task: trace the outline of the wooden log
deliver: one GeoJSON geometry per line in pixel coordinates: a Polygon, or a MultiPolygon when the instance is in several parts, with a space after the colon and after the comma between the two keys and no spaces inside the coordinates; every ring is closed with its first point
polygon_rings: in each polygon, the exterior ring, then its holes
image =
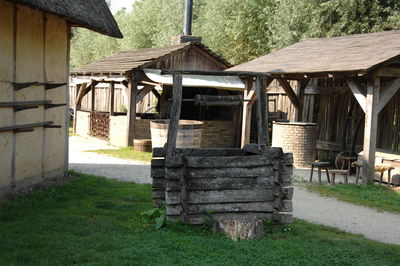
{"type": "Polygon", "coordinates": [[[262,218],[257,220],[219,220],[215,221],[213,227],[213,231],[217,233],[223,232],[234,241],[254,239],[255,238],[260,238],[264,237],[264,224],[262,218]]]}
{"type": "MultiPolygon", "coordinates": [[[[268,212],[273,213],[274,209],[273,202],[244,202],[242,203],[223,203],[201,204],[188,204],[187,207],[188,214],[200,214],[231,213],[254,212],[268,212]]],[[[167,215],[180,215],[182,211],[182,207],[179,205],[168,205],[167,210],[167,215]]]]}
{"type": "Polygon", "coordinates": [[[194,168],[221,168],[244,167],[252,167],[272,165],[272,161],[267,159],[265,156],[259,155],[251,155],[249,156],[234,156],[224,157],[220,156],[200,157],[185,157],[186,161],[187,167],[194,168]]]}
{"type": "MultiPolygon", "coordinates": [[[[265,219],[272,219],[273,213],[267,212],[266,213],[260,212],[250,212],[246,213],[224,213],[204,214],[188,215],[187,219],[189,224],[198,225],[203,224],[209,221],[222,220],[230,220],[228,219],[237,220],[242,220],[265,219]]],[[[181,216],[174,216],[170,215],[172,216],[167,216],[167,220],[170,221],[177,221],[181,220],[181,216]]]]}
{"type": "Polygon", "coordinates": [[[257,110],[258,116],[257,114],[258,128],[258,144],[264,146],[266,146],[269,142],[269,137],[267,124],[268,118],[268,113],[266,101],[266,94],[265,79],[259,76],[256,79],[257,104],[257,110]]]}
{"type": "Polygon", "coordinates": [[[36,127],[40,127],[53,124],[53,122],[51,121],[44,121],[46,122],[31,123],[29,124],[19,125],[4,127],[0,127],[0,132],[11,131],[18,130],[31,129],[36,127]]]}
{"type": "MultiPolygon", "coordinates": [[[[227,178],[193,179],[187,179],[187,189],[190,191],[194,191],[201,190],[199,191],[216,190],[240,190],[263,189],[268,189],[274,187],[274,183],[271,177],[259,177],[255,178],[227,178]]],[[[180,183],[177,181],[172,179],[165,183],[165,187],[167,191],[180,191],[180,183]]],[[[157,181],[157,185],[161,183],[161,181],[157,181]]]]}
{"type": "MultiPolygon", "coordinates": [[[[245,156],[249,154],[244,150],[235,148],[217,148],[193,149],[187,148],[183,149],[177,148],[176,151],[180,152],[183,156],[187,157],[220,156],[245,156]]],[[[165,157],[165,149],[163,148],[154,148],[153,151],[153,156],[154,158],[165,157]]]]}
{"type": "Polygon", "coordinates": [[[178,125],[180,117],[182,97],[182,75],[173,75],[173,96],[172,94],[173,101],[170,113],[170,120],[169,124],[167,141],[166,146],[166,151],[167,163],[169,158],[173,155],[173,151],[176,146],[177,133],[178,129],[178,125]]]}
{"type": "Polygon", "coordinates": [[[278,200],[274,200],[274,205],[273,203],[274,208],[280,212],[293,212],[293,207],[292,200],[282,200],[278,198],[278,200]]]}
{"type": "Polygon", "coordinates": [[[164,190],[154,190],[152,193],[152,199],[164,199],[166,198],[164,190]]]}
{"type": "Polygon", "coordinates": [[[284,225],[284,224],[288,224],[293,223],[293,216],[291,212],[277,212],[273,214],[273,220],[277,223],[284,225]]]}
{"type": "MultiPolygon", "coordinates": [[[[264,176],[265,177],[273,175],[273,168],[266,166],[260,166],[262,167],[240,168],[220,168],[204,169],[200,169],[189,168],[186,177],[189,178],[210,178],[221,177],[234,178],[253,177],[257,177],[264,176]]],[[[174,175],[171,173],[171,177],[174,175]]]]}
{"type": "Polygon", "coordinates": [[[164,189],[166,185],[166,179],[164,177],[160,178],[154,178],[153,176],[152,181],[152,188],[155,189],[159,188],[160,189],[164,189]]]}
{"type": "MultiPolygon", "coordinates": [[[[187,204],[201,203],[212,203],[245,202],[273,201],[274,197],[274,189],[265,189],[263,190],[233,190],[211,191],[192,191],[188,193],[187,204]]],[[[176,204],[180,204],[180,193],[171,191],[166,193],[166,205],[176,204]]]]}
{"type": "Polygon", "coordinates": [[[152,159],[151,162],[151,167],[165,167],[165,159],[152,159]]]}
{"type": "Polygon", "coordinates": [[[0,107],[21,107],[32,106],[36,106],[48,104],[51,104],[51,101],[16,101],[14,102],[0,102],[0,107]]]}
{"type": "Polygon", "coordinates": [[[164,178],[165,176],[165,167],[151,167],[151,177],[154,178],[164,178]]]}
{"type": "Polygon", "coordinates": [[[203,75],[224,76],[231,76],[250,77],[255,77],[259,76],[266,77],[271,77],[270,73],[255,72],[245,71],[231,71],[211,70],[179,70],[167,69],[163,69],[161,72],[162,75],[167,74],[177,74],[186,75],[184,74],[191,75],[203,75]]]}

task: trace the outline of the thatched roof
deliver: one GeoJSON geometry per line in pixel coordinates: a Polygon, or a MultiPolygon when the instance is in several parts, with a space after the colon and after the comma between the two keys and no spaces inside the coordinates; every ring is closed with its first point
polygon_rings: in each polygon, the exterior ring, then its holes
{"type": "Polygon", "coordinates": [[[175,53],[185,49],[195,48],[202,50],[217,61],[226,68],[231,66],[229,63],[214,53],[204,45],[200,43],[185,43],[157,48],[151,48],[126,51],[121,51],[116,54],[110,56],[80,67],[71,71],[71,75],[88,75],[111,74],[120,75],[137,68],[145,68],[154,65],[157,60],[161,60],[173,55],[175,53]]]}
{"type": "Polygon", "coordinates": [[[123,36],[109,8],[104,0],[6,0],[18,4],[25,5],[65,18],[74,25],[83,27],[117,38],[122,38],[123,36]]]}
{"type": "Polygon", "coordinates": [[[376,33],[351,35],[343,37],[312,39],[303,41],[253,60],[234,67],[228,70],[239,71],[268,72],[278,74],[300,74],[315,73],[356,72],[363,74],[368,72],[381,65],[387,63],[400,55],[400,31],[388,31],[376,33]]]}

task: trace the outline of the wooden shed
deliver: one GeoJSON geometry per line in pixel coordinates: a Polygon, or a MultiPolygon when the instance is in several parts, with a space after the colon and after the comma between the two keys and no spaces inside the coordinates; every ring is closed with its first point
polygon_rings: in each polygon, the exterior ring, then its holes
{"type": "MultiPolygon", "coordinates": [[[[72,79],[76,86],[71,88],[71,101],[75,104],[71,106],[76,110],[74,129],[79,135],[88,135],[106,138],[115,146],[131,146],[134,140],[150,139],[150,121],[154,119],[168,119],[171,105],[172,83],[152,78],[149,74],[150,70],[170,69],[191,70],[223,70],[232,66],[200,42],[198,37],[181,35],[173,38],[171,46],[127,51],[123,51],[111,56],[78,68],[71,72],[72,79]]],[[[204,121],[202,147],[228,147],[239,146],[240,138],[240,112],[240,108],[228,108],[208,106],[203,108],[194,106],[194,95],[239,95],[243,89],[236,90],[203,86],[184,86],[182,113],[182,119],[199,120],[204,121]]],[[[152,73],[162,79],[157,73],[152,73]]]]}
{"type": "Polygon", "coordinates": [[[69,96],[67,87],[69,72],[69,54],[71,31],[71,26],[79,26],[88,28],[110,36],[121,38],[123,37],[105,1],[63,0],[44,1],[36,0],[0,0],[0,137],[0,196],[8,194],[33,185],[49,178],[62,177],[66,174],[68,167],[68,121],[67,116],[69,96]]]}
{"type": "MultiPolygon", "coordinates": [[[[316,122],[318,126],[318,138],[317,147],[322,150],[345,150],[350,143],[359,144],[359,149],[363,150],[363,183],[372,182],[374,174],[375,152],[377,147],[386,149],[392,152],[399,151],[400,128],[399,123],[400,112],[399,108],[400,68],[400,30],[374,33],[353,35],[342,37],[314,39],[306,40],[256,59],[229,69],[235,71],[250,71],[271,73],[271,77],[268,81],[269,87],[269,101],[273,100],[273,104],[277,113],[284,114],[293,121],[316,122]],[[346,132],[356,131],[357,127],[361,128],[358,139],[355,134],[346,132]],[[343,135],[353,136],[347,138],[343,135]]],[[[241,137],[245,143],[248,139],[249,131],[246,123],[249,119],[245,112],[243,120],[245,126],[241,137]]],[[[247,98],[254,97],[249,92],[247,98]]]]}

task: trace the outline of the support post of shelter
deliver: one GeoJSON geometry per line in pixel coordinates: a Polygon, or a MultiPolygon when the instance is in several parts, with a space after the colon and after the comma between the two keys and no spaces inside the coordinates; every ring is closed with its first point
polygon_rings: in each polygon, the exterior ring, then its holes
{"type": "Polygon", "coordinates": [[[166,148],[166,158],[171,158],[173,154],[173,150],[176,146],[177,135],[180,115],[181,110],[182,94],[182,75],[174,74],[173,77],[173,89],[172,98],[173,100],[170,115],[170,120],[169,124],[167,141],[166,148]]]}
{"type": "Polygon", "coordinates": [[[376,148],[376,144],[378,125],[378,116],[379,112],[378,110],[380,91],[381,82],[380,78],[375,77],[368,80],[367,87],[366,103],[365,126],[364,131],[363,154],[363,168],[362,166],[363,174],[362,183],[365,184],[372,183],[374,179],[375,156],[376,148]]]}
{"type": "Polygon", "coordinates": [[[253,85],[253,80],[247,79],[245,83],[244,98],[243,109],[242,120],[241,141],[241,147],[250,142],[251,119],[252,113],[252,106],[256,97],[256,93],[255,90],[251,90],[251,89],[253,85]]]}
{"type": "Polygon", "coordinates": [[[268,115],[266,101],[266,96],[265,79],[262,77],[258,76],[257,78],[256,76],[256,82],[257,104],[257,109],[258,115],[257,113],[258,129],[258,144],[265,147],[268,143],[269,142],[268,137],[269,137],[267,124],[268,119],[267,117],[268,115]]]}
{"type": "Polygon", "coordinates": [[[115,84],[114,82],[111,82],[109,86],[111,87],[109,87],[109,91],[110,97],[109,95],[110,101],[110,116],[114,116],[114,106],[115,84]]]}
{"type": "Polygon", "coordinates": [[[127,92],[128,96],[127,117],[127,145],[132,147],[133,143],[135,129],[136,111],[136,97],[137,93],[138,81],[134,79],[134,75],[129,75],[128,78],[128,88],[127,92]]]}
{"type": "Polygon", "coordinates": [[[95,87],[93,83],[90,85],[91,91],[91,112],[94,112],[95,110],[95,87]]]}

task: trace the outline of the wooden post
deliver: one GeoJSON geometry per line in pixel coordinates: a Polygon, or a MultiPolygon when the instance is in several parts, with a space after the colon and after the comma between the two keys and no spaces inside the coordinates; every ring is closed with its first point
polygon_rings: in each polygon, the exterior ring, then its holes
{"type": "Polygon", "coordinates": [[[255,101],[251,101],[254,100],[256,96],[256,91],[252,90],[251,89],[253,85],[253,81],[251,80],[247,80],[246,83],[246,87],[244,91],[244,99],[247,101],[244,101],[243,105],[242,120],[241,141],[241,147],[250,142],[251,119],[252,113],[252,106],[254,102],[255,101]]]}
{"type": "Polygon", "coordinates": [[[73,133],[75,133],[76,135],[77,120],[78,111],[80,110],[80,102],[78,102],[78,97],[81,89],[82,90],[84,88],[84,84],[82,84],[77,86],[77,90],[75,100],[75,105],[73,121],[73,133]]]}
{"type": "Polygon", "coordinates": [[[115,83],[112,81],[110,84],[109,88],[110,108],[110,116],[114,116],[114,102],[115,92],[114,94],[115,88],[115,83]]]}
{"type": "Polygon", "coordinates": [[[267,145],[269,141],[269,137],[267,123],[268,118],[266,100],[266,96],[265,79],[262,77],[258,76],[256,79],[256,83],[257,103],[257,108],[258,116],[257,114],[258,128],[258,144],[261,145],[265,146],[267,145]]]}
{"type": "Polygon", "coordinates": [[[166,148],[166,158],[171,158],[173,151],[176,146],[177,133],[181,109],[182,95],[182,75],[177,75],[173,74],[173,90],[172,97],[173,101],[170,113],[170,118],[166,148]]]}
{"type": "Polygon", "coordinates": [[[363,173],[362,182],[364,184],[372,183],[374,179],[375,156],[376,148],[377,131],[378,123],[378,110],[380,91],[380,78],[375,77],[368,80],[367,87],[366,107],[365,122],[364,134],[363,151],[363,165],[362,169],[363,173]]]}
{"type": "Polygon", "coordinates": [[[136,98],[138,83],[138,81],[134,79],[132,75],[128,75],[128,87],[127,94],[128,98],[127,115],[127,145],[132,147],[133,143],[135,129],[136,111],[136,98]]]}
{"type": "Polygon", "coordinates": [[[91,112],[94,112],[95,110],[95,87],[92,81],[91,88],[91,112]]]}
{"type": "Polygon", "coordinates": [[[296,93],[298,100],[299,105],[295,112],[295,121],[298,122],[302,122],[303,120],[304,99],[305,89],[305,83],[307,82],[303,81],[299,80],[298,82],[297,80],[297,91],[296,93]]]}

